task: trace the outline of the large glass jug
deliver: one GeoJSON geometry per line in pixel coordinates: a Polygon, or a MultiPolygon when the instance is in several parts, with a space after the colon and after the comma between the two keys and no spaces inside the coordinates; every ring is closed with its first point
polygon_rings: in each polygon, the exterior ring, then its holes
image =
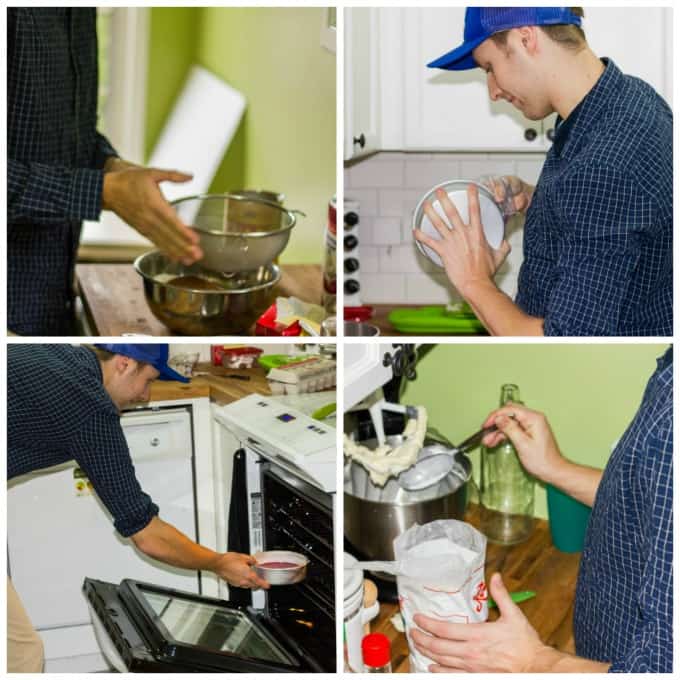
{"type": "MultiPolygon", "coordinates": [[[[508,439],[493,448],[481,447],[481,477],[480,490],[481,512],[481,529],[490,541],[507,545],[518,543],[527,539],[534,527],[534,491],[535,481],[522,466],[515,448],[508,439]]],[[[502,406],[509,402],[521,404],[518,386],[511,384],[502,385],[500,404],[502,406]]]]}

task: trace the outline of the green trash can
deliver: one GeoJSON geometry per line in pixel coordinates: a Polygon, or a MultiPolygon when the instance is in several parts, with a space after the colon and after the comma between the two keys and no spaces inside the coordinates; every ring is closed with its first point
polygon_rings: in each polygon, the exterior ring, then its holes
{"type": "Polygon", "coordinates": [[[546,484],[549,525],[553,543],[558,550],[568,553],[580,552],[583,548],[585,535],[589,519],[591,508],[559,490],[551,485],[546,484]]]}

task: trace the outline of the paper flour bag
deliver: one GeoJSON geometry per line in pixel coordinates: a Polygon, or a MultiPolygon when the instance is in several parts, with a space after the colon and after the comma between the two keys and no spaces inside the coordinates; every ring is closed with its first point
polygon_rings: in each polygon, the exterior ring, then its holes
{"type": "Polygon", "coordinates": [[[413,616],[419,613],[441,620],[454,623],[477,623],[486,621],[488,613],[487,601],[488,597],[484,576],[486,537],[469,524],[455,520],[438,520],[422,526],[415,524],[394,540],[395,558],[399,565],[397,583],[400,606],[404,620],[410,653],[410,672],[427,672],[432,661],[418,652],[412,644],[409,631],[414,627],[413,616]]]}

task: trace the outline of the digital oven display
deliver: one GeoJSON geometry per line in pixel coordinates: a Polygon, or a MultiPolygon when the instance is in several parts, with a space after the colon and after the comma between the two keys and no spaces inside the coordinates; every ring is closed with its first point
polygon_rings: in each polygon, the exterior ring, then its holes
{"type": "Polygon", "coordinates": [[[289,422],[295,420],[296,418],[290,414],[286,413],[279,415],[276,417],[283,422],[289,422]]]}

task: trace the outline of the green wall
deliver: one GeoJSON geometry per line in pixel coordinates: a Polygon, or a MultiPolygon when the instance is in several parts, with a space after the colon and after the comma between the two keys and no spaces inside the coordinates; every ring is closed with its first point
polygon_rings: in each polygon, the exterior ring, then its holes
{"type": "MultiPolygon", "coordinates": [[[[497,407],[502,383],[514,383],[519,386],[522,401],[529,407],[546,413],[564,455],[577,462],[603,468],[609,457],[612,445],[624,431],[637,410],[645,385],[655,368],[655,359],[663,354],[667,346],[654,344],[496,344],[439,344],[417,364],[417,380],[407,384],[401,402],[427,406],[430,423],[456,444],[477,430],[490,411],[497,407]]],[[[537,485],[536,516],[546,517],[545,490],[537,485]]],[[[479,449],[471,454],[478,480],[479,449]]]]}
{"type": "Polygon", "coordinates": [[[285,263],[321,262],[328,201],[336,190],[336,96],[335,55],[322,47],[319,42],[324,8],[200,8],[153,8],[151,16],[151,43],[147,105],[147,153],[152,149],[192,63],[197,63],[213,72],[245,95],[247,106],[243,121],[215,177],[211,191],[224,191],[242,188],[257,188],[278,191],[286,194],[286,206],[306,212],[307,218],[301,218],[281,259],[285,263]]]}
{"type": "Polygon", "coordinates": [[[175,100],[179,94],[195,57],[196,47],[199,37],[198,29],[200,9],[194,7],[160,8],[151,8],[149,51],[149,65],[147,82],[145,151],[148,158],[160,135],[165,121],[171,111],[175,100]]]}

